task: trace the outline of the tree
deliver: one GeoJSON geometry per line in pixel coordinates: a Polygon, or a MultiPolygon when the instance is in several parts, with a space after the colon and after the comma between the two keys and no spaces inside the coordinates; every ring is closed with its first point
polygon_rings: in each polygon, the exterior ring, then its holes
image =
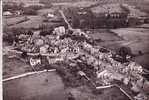
{"type": "Polygon", "coordinates": [[[35,10],[39,10],[43,8],[43,6],[36,5],[32,5],[27,8],[29,8],[35,10]]]}
{"type": "Polygon", "coordinates": [[[24,8],[23,10],[23,14],[28,15],[37,15],[37,11],[31,8],[24,8]]]}
{"type": "Polygon", "coordinates": [[[17,36],[21,34],[27,34],[28,32],[29,31],[23,28],[11,28],[11,29],[4,27],[3,32],[3,40],[11,44],[15,41],[17,41],[17,36]]]}
{"type": "Polygon", "coordinates": [[[5,4],[3,4],[3,11],[11,11],[18,10],[22,10],[24,6],[24,3],[16,4],[18,3],[13,2],[9,2],[5,4]]]}

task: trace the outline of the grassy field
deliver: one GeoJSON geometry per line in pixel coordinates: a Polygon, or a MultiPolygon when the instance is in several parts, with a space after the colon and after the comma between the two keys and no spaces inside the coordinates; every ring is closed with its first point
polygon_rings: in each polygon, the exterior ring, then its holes
{"type": "Polygon", "coordinates": [[[9,28],[11,28],[15,27],[16,28],[21,28],[19,27],[28,28],[38,28],[41,23],[42,23],[43,17],[39,16],[26,16],[31,20],[29,20],[25,22],[14,25],[9,28]]]}
{"type": "Polygon", "coordinates": [[[19,59],[13,58],[8,58],[8,56],[3,56],[3,78],[6,78],[21,74],[29,71],[32,71],[32,68],[24,62],[19,59]]]}
{"type": "Polygon", "coordinates": [[[18,16],[20,17],[15,17],[9,18],[3,17],[3,25],[5,26],[9,26],[14,25],[22,21],[25,21],[25,16],[18,16]]]}
{"type": "Polygon", "coordinates": [[[122,37],[126,40],[137,40],[135,39],[140,40],[144,40],[142,41],[147,40],[149,40],[149,33],[148,35],[149,29],[139,28],[122,28],[124,29],[119,29],[113,30],[111,31],[117,34],[121,37],[122,37]]]}
{"type": "Polygon", "coordinates": [[[124,43],[121,45],[125,45],[131,47],[133,52],[136,53],[140,50],[143,52],[149,52],[149,33],[148,35],[149,29],[139,28],[124,28],[126,29],[121,29],[111,30],[117,34],[119,35],[117,36],[123,37],[126,42],[127,42],[129,43],[124,43]]]}
{"type": "Polygon", "coordinates": [[[93,32],[91,34],[87,34],[90,36],[94,39],[101,39],[103,41],[119,41],[123,39],[116,34],[107,29],[96,29],[91,31],[93,32]],[[109,39],[109,37],[110,37],[110,38],[109,39]]]}
{"type": "Polygon", "coordinates": [[[54,11],[54,9],[48,8],[44,9],[42,9],[38,10],[38,15],[43,15],[47,13],[53,13],[54,11]]]}
{"type": "Polygon", "coordinates": [[[45,73],[36,74],[25,77],[19,79],[8,81],[3,83],[3,99],[6,100],[66,100],[65,92],[64,90],[64,86],[60,77],[54,72],[43,72],[45,73]]]}
{"type": "Polygon", "coordinates": [[[64,2],[56,3],[52,3],[53,6],[59,6],[72,7],[88,7],[92,5],[98,3],[94,1],[79,1],[77,2],[72,2],[74,3],[70,2],[64,2]]]}

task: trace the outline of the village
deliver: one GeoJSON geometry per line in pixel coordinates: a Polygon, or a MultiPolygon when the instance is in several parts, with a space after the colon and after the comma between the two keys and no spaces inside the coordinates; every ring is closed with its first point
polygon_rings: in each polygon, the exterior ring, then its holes
{"type": "Polygon", "coordinates": [[[149,56],[149,16],[147,11],[127,2],[117,2],[117,0],[110,0],[113,2],[105,2],[96,0],[90,1],[81,0],[71,1],[50,1],[46,0],[44,1],[32,0],[34,1],[27,0],[26,2],[14,0],[3,2],[3,81],[3,100],[33,100],[31,99],[39,100],[43,99],[44,100],[149,100],[149,64],[148,60],[149,56]]]}

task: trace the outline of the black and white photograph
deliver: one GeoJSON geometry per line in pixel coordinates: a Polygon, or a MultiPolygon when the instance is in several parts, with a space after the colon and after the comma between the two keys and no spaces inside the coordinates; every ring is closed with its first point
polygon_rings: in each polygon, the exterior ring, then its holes
{"type": "Polygon", "coordinates": [[[1,4],[1,16],[2,42],[2,87],[2,99],[5,100],[149,100],[149,0],[0,0],[1,4]]]}

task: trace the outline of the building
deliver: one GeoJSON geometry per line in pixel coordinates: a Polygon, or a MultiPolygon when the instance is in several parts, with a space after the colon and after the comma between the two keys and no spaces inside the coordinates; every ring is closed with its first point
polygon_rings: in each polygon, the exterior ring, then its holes
{"type": "Polygon", "coordinates": [[[128,24],[131,26],[138,25],[139,24],[146,23],[146,22],[149,18],[147,13],[144,12],[139,9],[138,10],[135,6],[131,6],[127,4],[123,4],[123,6],[129,10],[128,19],[128,24]]]}
{"type": "Polygon", "coordinates": [[[4,13],[3,11],[3,16],[12,16],[14,14],[10,13],[12,12],[6,11],[4,13]]]}
{"type": "Polygon", "coordinates": [[[74,8],[76,9],[72,8],[66,10],[68,10],[67,13],[65,12],[67,11],[63,11],[67,14],[64,15],[67,15],[68,19],[71,18],[71,20],[72,26],[78,28],[76,27],[83,28],[109,28],[126,27],[127,25],[127,17],[129,12],[125,9],[123,7],[121,4],[108,4],[104,5],[97,5],[85,8],[74,8]]]}
{"type": "Polygon", "coordinates": [[[127,24],[127,17],[129,12],[125,9],[123,7],[121,4],[105,4],[107,5],[97,6],[90,8],[95,18],[95,22],[94,20],[95,26],[108,27],[116,28],[119,27],[125,27],[127,24]]]}

